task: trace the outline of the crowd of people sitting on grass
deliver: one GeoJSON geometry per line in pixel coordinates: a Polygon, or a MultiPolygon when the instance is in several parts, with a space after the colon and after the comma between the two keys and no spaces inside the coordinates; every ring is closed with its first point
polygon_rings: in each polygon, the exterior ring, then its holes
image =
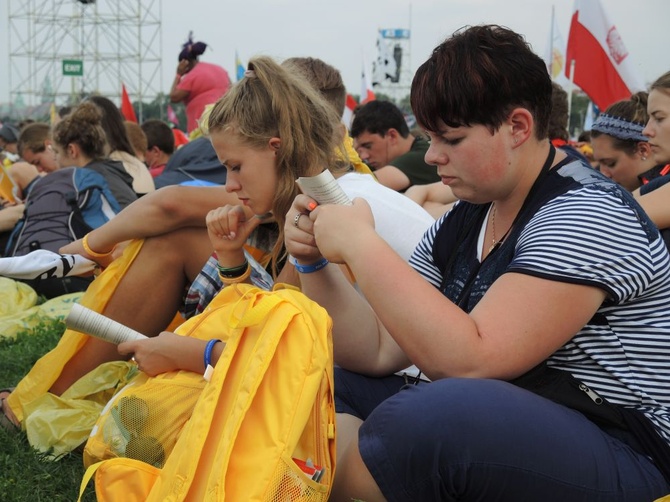
{"type": "MultiPolygon", "coordinates": [[[[133,149],[118,109],[106,98],[94,97],[78,105],[55,126],[33,123],[17,132],[17,161],[7,169],[19,188],[15,201],[0,212],[9,231],[31,211],[31,195],[62,169],[92,170],[112,213],[107,220],[52,246],[54,252],[83,256],[102,268],[98,277],[77,283],[86,301],[102,313],[150,338],[114,345],[86,335],[65,338],[19,382],[2,382],[0,423],[6,428],[23,429],[44,395],[60,396],[93,370],[110,361],[129,361],[149,377],[180,369],[203,373],[203,353],[208,353],[214,368],[227,346],[174,334],[175,325],[201,314],[217,293],[231,284],[249,282],[267,291],[276,283],[291,284],[327,310],[332,320],[337,421],[337,468],[330,498],[339,500],[653,500],[670,493],[670,281],[670,256],[663,231],[670,226],[666,181],[670,180],[670,72],[659,77],[647,91],[610,105],[595,121],[591,134],[592,160],[568,144],[567,124],[567,95],[553,85],[544,63],[519,34],[494,24],[462,28],[435,48],[413,77],[410,102],[423,136],[411,135],[401,111],[390,102],[373,101],[359,107],[349,128],[341,122],[346,92],[339,70],[316,58],[295,57],[280,63],[266,56],[251,59],[243,78],[224,92],[200,119],[205,154],[219,164],[225,180],[210,186],[170,185],[154,190],[153,177],[164,175],[178,154],[186,170],[194,141],[176,150],[169,126],[157,120],[141,124],[146,141],[133,149]],[[302,193],[295,180],[329,171],[353,204],[322,204],[302,193]]],[[[54,296],[74,283],[59,278],[60,289],[44,288],[54,296]]],[[[34,249],[50,247],[36,238],[34,249]]]]}

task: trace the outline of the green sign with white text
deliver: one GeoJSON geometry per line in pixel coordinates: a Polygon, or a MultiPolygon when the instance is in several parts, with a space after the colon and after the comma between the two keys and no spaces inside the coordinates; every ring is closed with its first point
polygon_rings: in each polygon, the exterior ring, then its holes
{"type": "Polygon", "coordinates": [[[83,61],[79,60],[67,59],[68,60],[63,60],[62,64],[63,72],[63,76],[83,76],[83,61]]]}

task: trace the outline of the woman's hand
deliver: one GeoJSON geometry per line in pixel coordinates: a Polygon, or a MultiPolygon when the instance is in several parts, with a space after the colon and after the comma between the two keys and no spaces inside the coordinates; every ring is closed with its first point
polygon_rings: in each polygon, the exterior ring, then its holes
{"type": "Polygon", "coordinates": [[[370,206],[364,199],[355,198],[352,205],[334,205],[330,204],[316,207],[308,216],[313,223],[313,231],[317,246],[323,256],[333,263],[346,263],[347,252],[359,252],[364,249],[367,237],[375,233],[375,227],[374,218],[370,206]]]}
{"type": "Polygon", "coordinates": [[[183,59],[179,61],[176,72],[178,75],[182,76],[189,72],[191,68],[190,63],[190,61],[186,59],[183,59]]]}
{"type": "Polygon", "coordinates": [[[243,248],[250,234],[257,228],[262,221],[239,205],[227,205],[210,211],[207,215],[206,222],[209,237],[213,247],[217,254],[220,264],[232,266],[239,265],[242,261],[239,256],[243,253],[243,248]],[[225,259],[228,255],[230,260],[225,259]],[[231,263],[226,263],[231,260],[231,263]]]}
{"type": "Polygon", "coordinates": [[[307,264],[316,262],[323,257],[316,244],[313,231],[313,223],[309,215],[310,211],[317,207],[317,202],[305,195],[299,194],[295,199],[286,216],[284,231],[285,246],[289,254],[296,258],[299,262],[307,264]]]}
{"type": "Polygon", "coordinates": [[[182,369],[180,365],[180,356],[184,350],[183,344],[192,339],[169,332],[163,331],[156,337],[140,340],[121,343],[118,347],[118,352],[122,355],[132,355],[140,370],[150,376],[155,376],[162,373],[182,369]]]}
{"type": "MultiPolygon", "coordinates": [[[[122,254],[124,246],[115,246],[111,253],[103,257],[95,257],[90,255],[83,246],[82,241],[84,239],[78,239],[60,248],[58,253],[65,254],[76,254],[95,262],[103,268],[108,266],[115,259],[122,254]]],[[[94,252],[98,252],[98,250],[88,242],[94,252]]],[[[100,253],[105,253],[107,250],[101,250],[100,253]]]]}

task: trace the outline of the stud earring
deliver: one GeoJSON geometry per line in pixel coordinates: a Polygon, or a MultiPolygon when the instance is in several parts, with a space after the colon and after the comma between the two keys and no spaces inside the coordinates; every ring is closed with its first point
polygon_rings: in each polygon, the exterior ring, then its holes
{"type": "Polygon", "coordinates": [[[646,161],[647,159],[647,157],[646,156],[642,156],[641,159],[641,160],[646,161]]]}

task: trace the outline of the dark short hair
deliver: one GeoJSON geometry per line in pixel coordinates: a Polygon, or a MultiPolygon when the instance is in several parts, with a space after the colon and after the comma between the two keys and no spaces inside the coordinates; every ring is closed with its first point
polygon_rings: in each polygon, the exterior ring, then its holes
{"type": "Polygon", "coordinates": [[[417,121],[424,129],[438,132],[440,121],[451,127],[468,126],[479,124],[489,127],[492,131],[499,129],[514,107],[524,107],[534,116],[535,134],[538,139],[546,139],[551,103],[551,81],[544,61],[534,53],[522,36],[506,28],[495,25],[481,25],[462,29],[435,48],[429,59],[420,66],[413,79],[410,100],[417,121]]]}
{"type": "Polygon", "coordinates": [[[175,139],[172,130],[166,122],[156,119],[149,119],[142,123],[141,127],[147,137],[148,149],[150,149],[156,146],[162,151],[171,156],[175,148],[175,139]]]}
{"type": "Polygon", "coordinates": [[[366,132],[383,136],[392,128],[397,130],[403,138],[409,137],[409,128],[403,114],[399,108],[389,101],[373,100],[359,107],[355,111],[354,117],[351,127],[350,134],[354,138],[366,132]]]}

